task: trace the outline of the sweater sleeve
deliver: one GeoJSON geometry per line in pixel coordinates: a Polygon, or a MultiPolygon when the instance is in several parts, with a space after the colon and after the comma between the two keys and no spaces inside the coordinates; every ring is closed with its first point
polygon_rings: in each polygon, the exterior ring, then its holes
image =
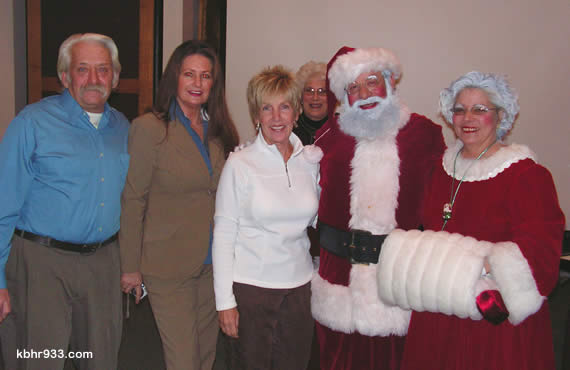
{"type": "Polygon", "coordinates": [[[237,306],[236,300],[233,291],[233,271],[235,260],[235,245],[238,233],[241,190],[246,179],[239,176],[235,154],[231,154],[227,161],[222,172],[218,186],[216,197],[216,203],[214,220],[213,257],[214,287],[216,304],[217,311],[230,309],[237,306]]]}
{"type": "Polygon", "coordinates": [[[160,127],[157,119],[147,119],[151,117],[147,115],[134,121],[129,130],[128,150],[130,155],[129,169],[121,199],[121,226],[119,236],[121,259],[121,272],[139,272],[142,252],[143,232],[143,226],[153,172],[155,166],[159,142],[164,139],[165,130],[160,127]]]}

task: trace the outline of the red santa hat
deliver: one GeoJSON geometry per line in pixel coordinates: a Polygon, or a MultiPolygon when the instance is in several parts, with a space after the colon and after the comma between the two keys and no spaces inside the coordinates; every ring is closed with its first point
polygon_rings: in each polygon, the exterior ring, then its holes
{"type": "Polygon", "coordinates": [[[337,52],[329,62],[327,66],[327,82],[329,90],[333,92],[337,100],[342,102],[345,92],[344,90],[348,84],[354,81],[360,74],[368,72],[389,70],[397,81],[401,74],[401,66],[399,61],[395,55],[389,50],[381,48],[363,48],[355,49],[350,47],[344,46],[337,52]]]}

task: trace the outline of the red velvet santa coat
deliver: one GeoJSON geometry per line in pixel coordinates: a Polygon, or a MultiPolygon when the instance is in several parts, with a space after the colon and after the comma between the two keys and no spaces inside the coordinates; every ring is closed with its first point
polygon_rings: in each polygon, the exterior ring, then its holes
{"type": "Polygon", "coordinates": [[[477,161],[459,158],[454,170],[454,158],[461,146],[449,148],[428,185],[422,218],[427,231],[422,233],[394,231],[386,241],[379,273],[379,293],[382,299],[414,310],[408,334],[402,368],[409,370],[421,369],[432,370],[460,369],[519,370],[554,369],[551,325],[546,297],[556,285],[564,224],[564,216],[560,209],[551,175],[545,168],[535,163],[528,147],[513,144],[501,149],[491,157],[477,161]],[[477,286],[484,280],[480,274],[485,257],[491,266],[491,282],[502,296],[510,315],[507,321],[494,325],[482,319],[475,306],[475,298],[481,289],[477,286]],[[455,190],[467,169],[469,169],[455,199],[452,216],[442,233],[442,206],[449,201],[452,176],[455,171],[455,190]]]}
{"type": "MultiPolygon", "coordinates": [[[[342,230],[357,229],[366,230],[376,234],[386,234],[397,227],[405,230],[418,228],[420,224],[420,202],[429,173],[445,148],[440,127],[421,115],[410,114],[406,107],[402,105],[400,125],[391,133],[375,139],[357,141],[341,131],[334,116],[319,130],[315,144],[323,150],[323,157],[320,162],[320,185],[322,189],[319,206],[319,221],[342,230]]],[[[321,369],[399,369],[403,348],[403,344],[409,321],[410,313],[397,307],[389,307],[380,302],[376,290],[376,266],[351,265],[348,260],[336,256],[321,248],[319,272],[312,283],[312,305],[313,315],[317,321],[317,331],[321,352],[321,369]]]]}

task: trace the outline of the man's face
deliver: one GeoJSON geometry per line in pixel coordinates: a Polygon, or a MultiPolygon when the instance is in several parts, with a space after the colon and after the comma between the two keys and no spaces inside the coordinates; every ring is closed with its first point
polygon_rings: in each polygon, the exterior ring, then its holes
{"type": "MultiPolygon", "coordinates": [[[[338,121],[341,129],[344,133],[357,138],[373,138],[381,136],[393,129],[400,123],[400,106],[399,99],[395,93],[388,96],[384,78],[380,72],[369,72],[360,74],[354,82],[349,84],[346,88],[346,95],[348,102],[341,105],[338,121]]],[[[390,79],[390,83],[393,88],[395,84],[394,79],[390,79]]]]}
{"type": "Polygon", "coordinates": [[[97,42],[82,41],[77,43],[72,47],[71,54],[71,60],[68,72],[62,72],[62,82],[64,87],[68,88],[71,95],[85,111],[95,113],[103,112],[105,103],[110,95],[112,88],[116,87],[116,83],[113,85],[113,69],[111,57],[108,50],[101,44],[97,42]]]}
{"type": "MultiPolygon", "coordinates": [[[[373,72],[366,72],[359,75],[356,80],[348,85],[346,89],[349,105],[352,106],[356,101],[363,100],[373,96],[379,97],[383,99],[387,96],[385,82],[381,72],[377,71],[373,72]]],[[[359,108],[365,110],[374,108],[378,103],[373,103],[361,106],[359,108]]]]}

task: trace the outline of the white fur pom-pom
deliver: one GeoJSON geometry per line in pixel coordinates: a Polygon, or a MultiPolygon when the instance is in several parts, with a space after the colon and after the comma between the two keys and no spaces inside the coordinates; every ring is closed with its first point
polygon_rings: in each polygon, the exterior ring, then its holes
{"type": "Polygon", "coordinates": [[[234,148],[233,152],[238,152],[243,149],[247,147],[253,143],[249,140],[244,143],[239,144],[239,145],[234,148]]]}
{"type": "Polygon", "coordinates": [[[323,156],[323,152],[321,148],[315,145],[305,145],[303,149],[303,154],[306,160],[311,163],[319,163],[323,156]]]}

